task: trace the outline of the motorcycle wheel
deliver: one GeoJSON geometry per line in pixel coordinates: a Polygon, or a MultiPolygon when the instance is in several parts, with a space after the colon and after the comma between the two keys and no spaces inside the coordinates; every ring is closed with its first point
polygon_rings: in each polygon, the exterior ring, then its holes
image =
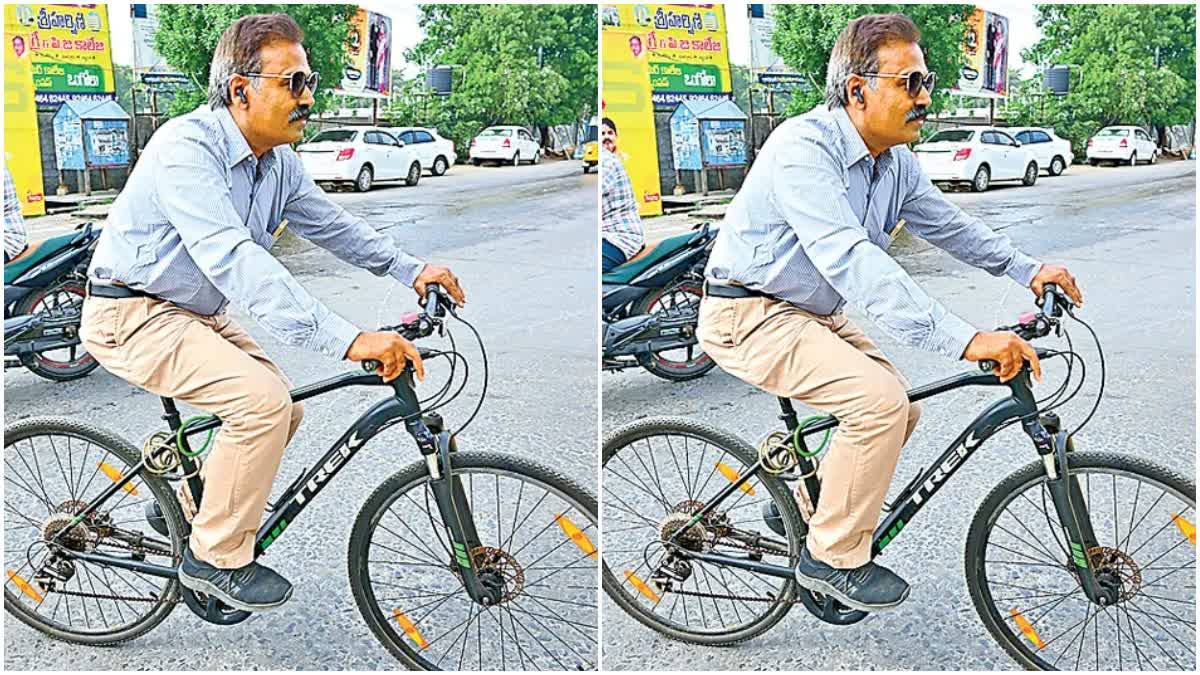
{"type": "MultiPolygon", "coordinates": [[[[697,344],[688,348],[637,356],[639,365],[654,375],[667,380],[679,382],[701,377],[709,372],[716,364],[697,344]]],[[[693,329],[698,318],[699,305],[702,298],[701,280],[686,276],[676,280],[659,290],[648,294],[635,304],[632,315],[658,313],[691,312],[693,316],[693,329]]]]}
{"type": "MultiPolygon", "coordinates": [[[[31,354],[24,354],[19,357],[22,365],[38,376],[54,381],[68,381],[85,377],[100,365],[81,344],[72,347],[31,354]]],[[[17,316],[42,313],[54,314],[69,311],[81,313],[85,295],[84,283],[78,279],[71,277],[55,283],[43,290],[32,294],[18,303],[15,312],[17,316]]],[[[79,327],[78,321],[75,325],[76,332],[79,327]]]]}

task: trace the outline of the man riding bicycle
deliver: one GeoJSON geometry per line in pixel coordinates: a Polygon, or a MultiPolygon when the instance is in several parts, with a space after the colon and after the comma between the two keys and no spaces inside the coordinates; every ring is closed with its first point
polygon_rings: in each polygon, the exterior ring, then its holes
{"type": "Polygon", "coordinates": [[[225,310],[232,300],[282,341],[339,359],[380,361],[384,380],[396,379],[410,360],[419,377],[424,373],[416,347],[394,332],[363,332],[310,295],[267,250],[287,227],[354,265],[413,287],[421,298],[428,283],[441,284],[460,305],[466,300],[456,278],[447,268],[426,264],[398,249],[387,237],[334,203],[315,185],[288,144],[300,141],[319,78],[309,68],[300,27],[286,14],[244,16],[222,34],[214,55],[209,84],[209,104],[162,126],[146,147],[110,214],[90,266],[81,337],[88,350],[108,371],[159,396],[176,398],[222,419],[222,426],[201,474],[206,484],[179,571],[180,583],[243,611],[277,608],[291,596],[292,585],[278,573],[253,561],[255,538],[282,455],[303,417],[303,405],[290,401],[290,380],[225,310]]]}
{"type": "Polygon", "coordinates": [[[724,370],[776,396],[794,399],[839,418],[839,429],[820,467],[821,497],[815,511],[800,498],[810,529],[794,575],[801,586],[832,597],[848,607],[869,612],[898,606],[910,593],[907,582],[870,559],[872,536],[901,450],[920,416],[920,406],[907,401],[908,381],[842,310],[850,301],[899,342],[957,359],[997,361],[1000,380],[1015,378],[1025,360],[1040,380],[1040,366],[1033,347],[1011,332],[980,332],[929,297],[885,251],[906,222],[913,233],[993,276],[1006,275],[1040,296],[1044,284],[1056,283],[1079,305],[1083,299],[1066,267],[1041,264],[1016,249],[1011,242],[946,200],[923,172],[907,144],[917,140],[935,82],[923,59],[918,28],[902,14],[864,16],[851,22],[837,38],[827,71],[826,104],[784,123],[769,136],[728,211],[708,263],[698,333],[702,347],[724,370]]]}

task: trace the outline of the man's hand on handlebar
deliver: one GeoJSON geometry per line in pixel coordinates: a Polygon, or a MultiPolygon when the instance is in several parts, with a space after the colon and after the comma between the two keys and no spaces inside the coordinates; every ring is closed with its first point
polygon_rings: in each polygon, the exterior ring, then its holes
{"type": "Polygon", "coordinates": [[[978,332],[969,343],[963,354],[964,359],[972,361],[990,360],[996,363],[995,373],[1002,382],[1007,382],[1019,373],[1025,361],[1029,362],[1034,375],[1039,383],[1042,379],[1039,359],[1035,350],[1030,343],[1010,331],[998,331],[996,332],[978,332]]]}
{"type": "Polygon", "coordinates": [[[1034,277],[1030,284],[1030,288],[1038,299],[1042,299],[1045,284],[1056,284],[1077,307],[1082,307],[1083,303],[1082,295],[1076,284],[1076,281],[1065,266],[1049,264],[1044,264],[1034,277]]]}
{"type": "Polygon", "coordinates": [[[430,264],[426,264],[414,281],[413,287],[419,298],[424,299],[426,295],[426,287],[430,284],[436,284],[442,287],[460,307],[465,305],[465,295],[456,276],[446,267],[430,264]]]}
{"type": "Polygon", "coordinates": [[[378,361],[382,366],[378,371],[384,381],[389,383],[402,373],[407,362],[411,361],[419,381],[424,379],[424,366],[417,347],[410,341],[391,331],[379,332],[364,332],[359,333],[347,352],[346,356],[348,360],[362,362],[370,360],[378,361]]]}

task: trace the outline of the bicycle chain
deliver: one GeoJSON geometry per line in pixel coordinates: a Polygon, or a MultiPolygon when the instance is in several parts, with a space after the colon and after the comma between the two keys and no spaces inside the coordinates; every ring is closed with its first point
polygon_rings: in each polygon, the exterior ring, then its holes
{"type": "MultiPolygon", "coordinates": [[[[46,591],[65,596],[91,598],[101,600],[106,600],[134,602],[159,602],[162,598],[147,598],[123,596],[112,594],[89,593],[77,591],[60,590],[46,591]]],[[[143,546],[138,547],[119,540],[103,541],[104,545],[122,548],[135,552],[155,554],[174,557],[172,553],[143,546]]],[[[179,596],[167,602],[177,604],[180,600],[179,596]]]]}
{"type": "MultiPolygon", "coordinates": [[[[705,593],[697,591],[673,590],[663,592],[686,596],[707,598],[721,600],[728,600],[748,602],[781,602],[787,604],[800,604],[804,601],[800,597],[790,600],[783,600],[778,598],[766,597],[767,598],[727,594],[705,593]]],[[[742,549],[754,553],[778,553],[732,540],[719,541],[713,544],[713,549],[718,544],[742,549]]]]}

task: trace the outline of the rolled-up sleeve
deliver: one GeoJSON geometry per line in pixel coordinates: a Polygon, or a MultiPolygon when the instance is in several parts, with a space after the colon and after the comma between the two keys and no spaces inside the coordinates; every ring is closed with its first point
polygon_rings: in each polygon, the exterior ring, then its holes
{"type": "Polygon", "coordinates": [[[920,168],[915,158],[908,156],[904,169],[909,178],[909,186],[900,213],[913,233],[946,251],[959,260],[997,276],[1006,275],[1023,286],[1028,287],[1041,267],[1041,263],[1017,249],[1008,237],[994,231],[977,218],[971,216],[949,201],[920,168]]]}
{"type": "Polygon", "coordinates": [[[227,186],[224,165],[204,137],[185,135],[175,142],[172,152],[161,154],[160,165],[155,173],[155,197],[162,212],[177,231],[188,253],[213,285],[286,344],[321,352],[338,359],[343,358],[360,330],[308,293],[270,253],[255,242],[236,211],[227,186]]]}
{"type": "Polygon", "coordinates": [[[367,270],[378,276],[389,275],[410,288],[426,263],[398,248],[391,239],[330,200],[323,190],[305,172],[299,159],[289,153],[283,159],[290,165],[285,167],[285,172],[294,177],[291,195],[284,208],[283,215],[297,234],[315,243],[344,261],[367,270]]]}
{"type": "Polygon", "coordinates": [[[820,138],[800,139],[794,151],[785,154],[772,178],[772,195],[777,207],[795,233],[807,256],[835,290],[901,343],[959,359],[977,330],[926,294],[887,253],[869,241],[850,204],[842,165],[820,138]]]}

